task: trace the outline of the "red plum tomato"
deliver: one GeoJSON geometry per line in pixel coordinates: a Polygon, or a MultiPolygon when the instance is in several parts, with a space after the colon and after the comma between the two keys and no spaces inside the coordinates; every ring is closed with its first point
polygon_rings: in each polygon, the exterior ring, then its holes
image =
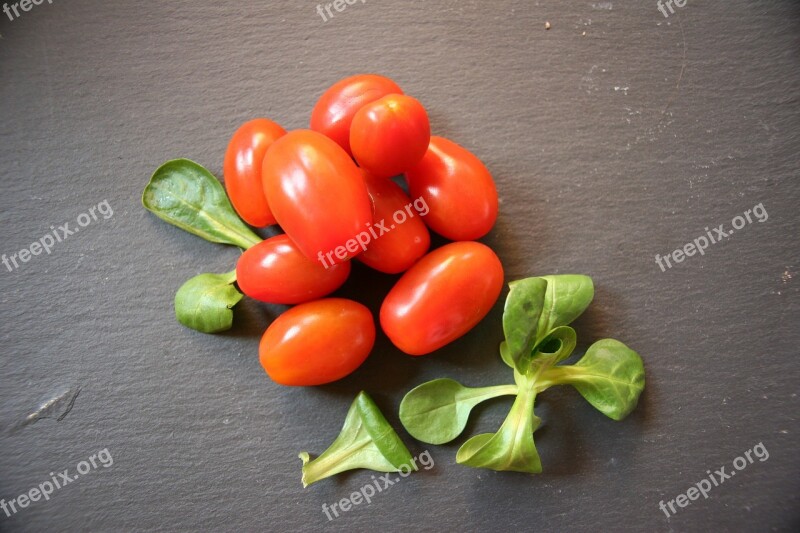
{"type": "Polygon", "coordinates": [[[232,204],[242,219],[253,227],[264,227],[277,223],[271,212],[262,187],[262,163],[267,150],[275,140],[285,135],[286,131],[276,123],[267,119],[260,118],[244,123],[233,135],[228,145],[224,159],[223,171],[225,187],[232,204]]]}
{"type": "Polygon", "coordinates": [[[426,152],[430,139],[430,126],[427,113],[420,102],[407,95],[391,94],[364,106],[354,116],[350,131],[350,144],[353,156],[361,167],[378,177],[386,178],[401,174],[419,162],[426,152]]]}
{"type": "Polygon", "coordinates": [[[325,384],[341,379],[356,370],[368,356],[374,344],[376,330],[371,312],[363,305],[347,299],[329,298],[301,304],[288,310],[273,321],[262,337],[259,348],[260,362],[272,380],[282,385],[299,386],[309,386],[325,384]]]}
{"type": "Polygon", "coordinates": [[[350,144],[350,129],[353,118],[357,111],[365,105],[390,94],[403,94],[401,88],[392,80],[383,76],[372,74],[362,74],[349,77],[334,84],[320,97],[313,109],[310,122],[310,129],[326,135],[342,147],[348,154],[352,155],[350,144]]]}
{"type": "Polygon", "coordinates": [[[362,173],[345,151],[328,137],[310,130],[295,130],[278,139],[266,153],[263,170],[263,188],[271,209],[279,224],[306,257],[327,266],[344,262],[362,251],[354,238],[373,222],[372,205],[362,173]]]}
{"type": "Polygon", "coordinates": [[[482,320],[494,305],[502,289],[504,274],[501,262],[491,249],[481,243],[468,241],[448,244],[431,252],[420,260],[399,279],[386,297],[380,309],[380,322],[383,330],[396,347],[408,354],[416,356],[428,354],[463,336],[482,320]]]}
{"type": "Polygon", "coordinates": [[[413,202],[398,185],[391,180],[377,177],[364,172],[367,185],[374,207],[374,220],[370,231],[362,234],[371,239],[365,251],[356,258],[373,269],[390,274],[394,274],[406,271],[429,250],[430,242],[430,234],[422,219],[428,210],[424,200],[413,202]]]}
{"type": "Polygon", "coordinates": [[[405,174],[408,183],[410,195],[414,198],[423,198],[430,207],[430,212],[424,219],[429,228],[443,237],[456,241],[475,240],[487,234],[495,223],[498,212],[498,197],[495,185],[490,172],[478,158],[466,149],[447,139],[434,136],[423,159],[405,174]]]}
{"type": "Polygon", "coordinates": [[[337,290],[347,279],[351,269],[349,261],[326,268],[317,261],[308,260],[287,235],[277,235],[261,242],[245,251],[240,257],[236,266],[237,282],[243,293],[250,297],[264,302],[278,304],[297,304],[321,298],[337,290]]]}

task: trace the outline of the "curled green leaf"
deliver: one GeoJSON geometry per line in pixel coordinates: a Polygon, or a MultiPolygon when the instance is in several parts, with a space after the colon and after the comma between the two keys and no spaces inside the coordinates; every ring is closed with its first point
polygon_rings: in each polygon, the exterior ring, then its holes
{"type": "Polygon", "coordinates": [[[489,399],[504,395],[512,395],[517,393],[517,386],[511,385],[477,388],[466,387],[451,379],[437,379],[418,386],[407,393],[401,402],[399,414],[402,423],[410,435],[420,441],[432,444],[442,444],[453,440],[465,429],[471,409],[478,404],[489,399]]]}
{"type": "Polygon", "coordinates": [[[568,326],[560,326],[550,331],[548,335],[541,340],[534,350],[532,358],[534,362],[539,362],[539,369],[543,366],[550,366],[562,361],[570,356],[577,344],[577,336],[575,330],[568,326]]]}
{"type": "Polygon", "coordinates": [[[348,470],[360,468],[369,469],[381,472],[403,472],[417,469],[410,453],[372,399],[363,390],[358,395],[350,407],[341,432],[327,450],[312,461],[308,452],[302,452],[298,455],[303,462],[302,473],[302,482],[304,487],[320,480],[348,470]]]}
{"type": "Polygon", "coordinates": [[[175,298],[175,311],[178,321],[185,326],[204,333],[216,333],[232,328],[233,314],[232,308],[244,297],[233,285],[236,280],[236,271],[225,274],[201,274],[190,279],[177,291],[175,298]]]}
{"type": "Polygon", "coordinates": [[[556,383],[572,384],[586,400],[602,413],[615,420],[622,420],[636,407],[640,395],[644,388],[645,378],[643,363],[639,355],[624,344],[613,339],[604,339],[594,343],[587,351],[583,358],[574,365],[553,367],[547,373],[546,378],[556,383]]]}
{"type": "Polygon", "coordinates": [[[186,159],[169,160],[156,170],[143,192],[142,201],[144,207],[163,220],[212,242],[233,245],[246,249],[260,242],[261,238],[252,231],[236,214],[220,182],[206,169],[197,163],[186,159]]]}

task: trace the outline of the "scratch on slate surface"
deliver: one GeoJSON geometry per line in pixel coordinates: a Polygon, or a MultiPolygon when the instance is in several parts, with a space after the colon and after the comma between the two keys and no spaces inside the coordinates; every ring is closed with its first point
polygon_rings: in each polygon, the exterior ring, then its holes
{"type": "Polygon", "coordinates": [[[70,387],[61,389],[57,394],[42,402],[35,411],[28,415],[20,425],[22,427],[32,424],[42,419],[49,418],[54,418],[58,421],[63,420],[69,413],[72,409],[81,389],[80,387],[70,387]]]}
{"type": "Polygon", "coordinates": [[[662,117],[659,122],[659,126],[664,119],[664,116],[672,103],[680,92],[681,85],[687,64],[687,44],[681,18],[679,13],[676,13],[677,18],[682,40],[683,52],[681,68],[677,80],[676,85],[671,97],[670,97],[662,111],[662,117]]]}

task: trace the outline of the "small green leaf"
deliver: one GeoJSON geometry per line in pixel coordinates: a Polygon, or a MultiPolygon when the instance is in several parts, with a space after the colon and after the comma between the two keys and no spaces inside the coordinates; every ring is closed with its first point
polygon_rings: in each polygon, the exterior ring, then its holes
{"type": "Polygon", "coordinates": [[[554,367],[547,372],[544,377],[556,383],[572,384],[584,398],[602,413],[615,420],[622,420],[635,408],[645,384],[645,376],[643,363],[639,355],[622,343],[613,339],[604,339],[594,343],[587,351],[583,358],[574,365],[554,367]]]}
{"type": "Polygon", "coordinates": [[[500,348],[501,356],[507,365],[522,371],[537,341],[537,325],[544,306],[547,283],[543,278],[532,277],[510,283],[510,291],[505,302],[503,317],[503,328],[506,340],[500,348]]]}
{"type": "Polygon", "coordinates": [[[410,435],[420,441],[432,444],[443,444],[456,438],[465,428],[470,412],[474,406],[486,400],[503,395],[512,395],[517,393],[517,386],[511,385],[477,388],[466,387],[451,379],[437,379],[418,386],[407,393],[401,402],[399,414],[402,423],[410,435]]]}
{"type": "Polygon", "coordinates": [[[541,461],[533,439],[533,433],[542,421],[532,413],[536,393],[528,388],[520,392],[500,429],[495,434],[481,434],[473,437],[464,443],[458,451],[456,457],[458,463],[477,468],[486,468],[498,471],[515,471],[529,473],[538,473],[542,471],[541,461]]]}
{"type": "Polygon", "coordinates": [[[204,333],[215,333],[231,329],[233,318],[232,308],[244,297],[233,285],[236,280],[236,271],[225,274],[201,274],[190,279],[177,291],[175,298],[175,310],[178,321],[185,326],[204,333]]]}
{"type": "Polygon", "coordinates": [[[156,170],[143,192],[142,201],[145,208],[167,222],[212,242],[234,245],[246,249],[262,241],[236,214],[221,184],[207,169],[192,161],[185,159],[169,160],[156,170]]]}
{"type": "Polygon", "coordinates": [[[311,461],[308,452],[302,452],[298,455],[303,462],[302,480],[304,487],[320,480],[348,470],[360,468],[369,469],[381,472],[398,472],[416,470],[416,466],[409,451],[370,397],[363,390],[358,395],[350,407],[341,432],[328,449],[315,459],[311,461]]]}
{"type": "Polygon", "coordinates": [[[584,275],[551,275],[542,277],[547,283],[547,288],[544,300],[543,310],[540,316],[537,331],[537,339],[541,339],[556,327],[568,325],[584,312],[593,299],[594,291],[592,279],[584,275]]]}
{"type": "Polygon", "coordinates": [[[545,338],[541,340],[534,350],[532,360],[537,361],[541,360],[544,365],[551,366],[562,361],[570,356],[577,344],[577,335],[574,329],[568,326],[560,326],[550,331],[550,332],[545,338]]]}

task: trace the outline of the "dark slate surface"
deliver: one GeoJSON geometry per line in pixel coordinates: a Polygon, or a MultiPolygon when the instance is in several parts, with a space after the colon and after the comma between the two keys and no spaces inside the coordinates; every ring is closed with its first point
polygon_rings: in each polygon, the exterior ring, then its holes
{"type": "MultiPolygon", "coordinates": [[[[798,170],[800,102],[800,8],[796,2],[690,2],[665,19],[654,2],[361,1],[324,23],[311,2],[57,1],[36,6],[12,22],[0,12],[0,91],[1,253],[12,254],[106,200],[114,211],[11,272],[0,266],[1,404],[0,498],[11,499],[107,447],[113,460],[9,518],[0,512],[2,531],[264,530],[469,530],[786,531],[800,527],[800,454],[798,450],[798,170]],[[498,250],[509,280],[535,274],[579,272],[594,276],[597,300],[577,324],[581,348],[608,335],[632,345],[645,359],[648,384],[638,409],[621,424],[604,418],[570,390],[548,390],[537,406],[547,425],[536,434],[546,473],[537,477],[472,469],[454,464],[458,445],[426,446],[401,433],[415,455],[429,450],[436,463],[329,523],[321,510],[371,481],[367,471],[301,488],[299,451],[321,452],[335,436],[355,392],[367,388],[395,426],[400,398],[413,385],[445,375],[471,385],[500,384],[511,377],[499,357],[501,303],[471,334],[435,355],[417,359],[403,356],[381,336],[370,360],[352,377],[318,389],[284,389],[267,380],[256,359],[259,335],[280,309],[247,303],[239,310],[233,332],[211,337],[184,329],[173,320],[172,295],[184,280],[201,271],[229,271],[238,253],[171,228],[142,209],[138,200],[149,175],[164,160],[180,156],[198,160],[219,175],[226,142],[237,124],[264,115],[290,128],[304,127],[315,99],[330,83],[362,70],[385,73],[429,106],[434,130],[474,150],[494,172],[502,200],[500,221],[485,241],[498,250]],[[655,260],[760,203],[769,216],[663,273],[655,260]],[[658,506],[759,444],[768,455],[668,519],[658,506]]],[[[393,279],[359,269],[341,293],[377,306],[393,279]]],[[[466,434],[496,430],[510,402],[502,399],[478,410],[466,434]]]]}

